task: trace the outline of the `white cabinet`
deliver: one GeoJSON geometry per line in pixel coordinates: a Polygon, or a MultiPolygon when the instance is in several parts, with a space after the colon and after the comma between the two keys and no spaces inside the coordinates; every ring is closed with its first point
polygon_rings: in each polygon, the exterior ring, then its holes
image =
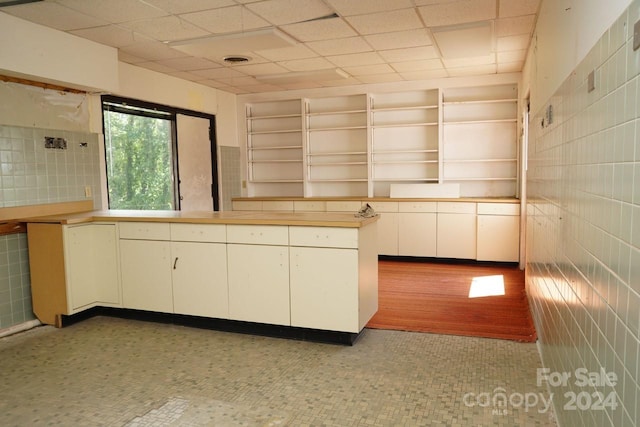
{"type": "Polygon", "coordinates": [[[494,261],[515,262],[519,261],[520,204],[496,204],[478,203],[477,230],[477,259],[484,261],[494,261]]]}
{"type": "Polygon", "coordinates": [[[516,195],[517,168],[517,85],[513,84],[467,88],[451,88],[443,91],[443,181],[459,183],[461,197],[503,197],[516,195]]]}
{"type": "Polygon", "coordinates": [[[328,330],[335,330],[359,333],[358,324],[358,251],[354,249],[299,247],[292,247],[290,255],[291,275],[291,326],[328,330]]]}
{"type": "Polygon", "coordinates": [[[229,225],[227,229],[227,243],[229,318],[236,320],[283,325],[290,325],[289,289],[289,242],[287,226],[229,225]]]}
{"type": "Polygon", "coordinates": [[[229,317],[234,320],[238,320],[281,325],[290,325],[289,286],[289,250],[287,246],[274,246],[251,244],[231,244],[227,245],[228,261],[229,317]]]}
{"type": "Polygon", "coordinates": [[[454,202],[438,202],[437,225],[437,256],[443,258],[476,259],[476,203],[454,202]]]}
{"type": "Polygon", "coordinates": [[[436,245],[436,227],[437,221],[436,206],[436,202],[401,202],[399,206],[400,211],[398,236],[399,244],[399,255],[404,256],[410,256],[433,257],[437,256],[436,245]]]}
{"type": "Polygon", "coordinates": [[[247,147],[248,175],[249,180],[261,194],[303,196],[303,133],[302,104],[300,99],[252,103],[246,106],[247,147]]]}
{"type": "Polygon", "coordinates": [[[171,250],[169,241],[139,240],[120,239],[121,275],[124,308],[171,313],[173,312],[173,295],[171,273],[171,250]]]}
{"type": "Polygon", "coordinates": [[[171,224],[165,223],[121,223],[120,228],[120,246],[122,273],[123,300],[125,308],[210,317],[226,318],[228,314],[227,277],[226,230],[224,225],[171,224]]]}
{"type": "Polygon", "coordinates": [[[226,249],[226,226],[221,224],[171,224],[172,285],[173,293],[173,307],[175,313],[207,317],[222,318],[228,318],[227,254],[226,249]]]}
{"type": "Polygon", "coordinates": [[[440,96],[438,89],[390,93],[371,94],[371,156],[373,193],[373,197],[388,197],[390,193],[390,184],[411,182],[422,183],[439,181],[439,125],[440,117],[439,100],[440,96]]]}
{"type": "Polygon", "coordinates": [[[378,250],[378,255],[398,255],[398,246],[399,242],[398,231],[399,223],[398,202],[369,202],[370,206],[378,213],[380,214],[380,218],[377,222],[378,250]]]}
{"type": "Polygon", "coordinates": [[[361,331],[377,310],[378,291],[377,280],[377,255],[375,250],[376,228],[371,226],[360,228],[294,227],[290,228],[290,281],[291,326],[356,333],[361,331]]]}
{"type": "Polygon", "coordinates": [[[117,238],[115,224],[85,224],[65,227],[65,260],[71,312],[76,312],[94,305],[99,305],[116,307],[120,305],[120,296],[118,275],[117,238]]]}

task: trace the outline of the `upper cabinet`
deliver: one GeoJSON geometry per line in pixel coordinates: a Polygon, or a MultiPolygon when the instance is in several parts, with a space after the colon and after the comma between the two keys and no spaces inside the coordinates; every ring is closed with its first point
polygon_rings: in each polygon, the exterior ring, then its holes
{"type": "Polygon", "coordinates": [[[443,94],[443,182],[460,183],[460,194],[464,197],[495,197],[516,195],[518,154],[517,145],[517,85],[501,85],[480,87],[447,89],[443,94]]]}
{"type": "Polygon", "coordinates": [[[462,197],[512,197],[516,195],[518,163],[517,135],[518,97],[516,84],[388,92],[250,103],[246,103],[247,141],[246,159],[251,196],[346,197],[389,197],[393,184],[457,183],[462,197]]]}
{"type": "Polygon", "coordinates": [[[307,137],[307,190],[305,194],[309,196],[367,196],[368,168],[368,133],[367,100],[366,94],[347,96],[309,99],[305,101],[305,110],[307,137]]]}
{"type": "Polygon", "coordinates": [[[275,195],[302,196],[304,179],[303,160],[303,119],[301,107],[301,100],[291,100],[255,103],[246,106],[247,140],[247,161],[249,182],[257,186],[256,192],[269,194],[275,191],[275,195]]]}

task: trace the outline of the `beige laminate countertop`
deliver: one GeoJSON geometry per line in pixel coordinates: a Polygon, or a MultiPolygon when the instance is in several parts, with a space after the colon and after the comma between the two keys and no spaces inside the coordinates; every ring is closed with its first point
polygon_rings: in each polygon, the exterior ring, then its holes
{"type": "Polygon", "coordinates": [[[373,197],[369,198],[365,197],[234,197],[231,201],[353,201],[376,202],[464,202],[487,203],[520,203],[519,199],[511,197],[479,198],[481,197],[471,198],[468,197],[464,198],[401,198],[379,197],[373,197]]]}
{"type": "Polygon", "coordinates": [[[206,224],[234,224],[257,225],[282,225],[336,227],[359,228],[376,221],[380,217],[364,218],[355,217],[352,213],[304,213],[282,212],[231,211],[219,212],[197,211],[188,212],[182,211],[148,211],[126,210],[107,210],[103,211],[92,211],[76,213],[33,217],[20,219],[19,222],[32,223],[43,223],[76,224],[105,221],[114,222],[160,222],[206,224]]]}

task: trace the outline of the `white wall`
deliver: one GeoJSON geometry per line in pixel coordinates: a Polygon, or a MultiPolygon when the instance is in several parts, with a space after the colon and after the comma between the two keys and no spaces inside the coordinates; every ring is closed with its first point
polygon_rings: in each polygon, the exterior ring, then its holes
{"type": "Polygon", "coordinates": [[[118,89],[117,54],[116,49],[42,26],[0,12],[0,74],[18,77],[90,91],[111,91],[118,89]]]}
{"type": "Polygon", "coordinates": [[[632,0],[543,0],[540,11],[532,44],[532,52],[536,54],[528,59],[523,74],[527,77],[524,81],[523,89],[531,88],[531,111],[536,112],[546,102],[575,67],[587,54],[601,36],[629,5],[632,0]]]}

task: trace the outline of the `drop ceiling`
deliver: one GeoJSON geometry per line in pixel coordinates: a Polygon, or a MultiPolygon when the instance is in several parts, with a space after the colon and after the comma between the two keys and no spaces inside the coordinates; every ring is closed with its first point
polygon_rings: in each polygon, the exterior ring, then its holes
{"type": "Polygon", "coordinates": [[[336,86],[422,80],[437,78],[519,72],[522,68],[534,28],[540,0],[107,0],[45,0],[1,7],[0,11],[36,23],[117,48],[120,61],[237,94],[336,86]],[[223,59],[228,56],[246,57],[249,61],[228,63],[223,59]]]}

